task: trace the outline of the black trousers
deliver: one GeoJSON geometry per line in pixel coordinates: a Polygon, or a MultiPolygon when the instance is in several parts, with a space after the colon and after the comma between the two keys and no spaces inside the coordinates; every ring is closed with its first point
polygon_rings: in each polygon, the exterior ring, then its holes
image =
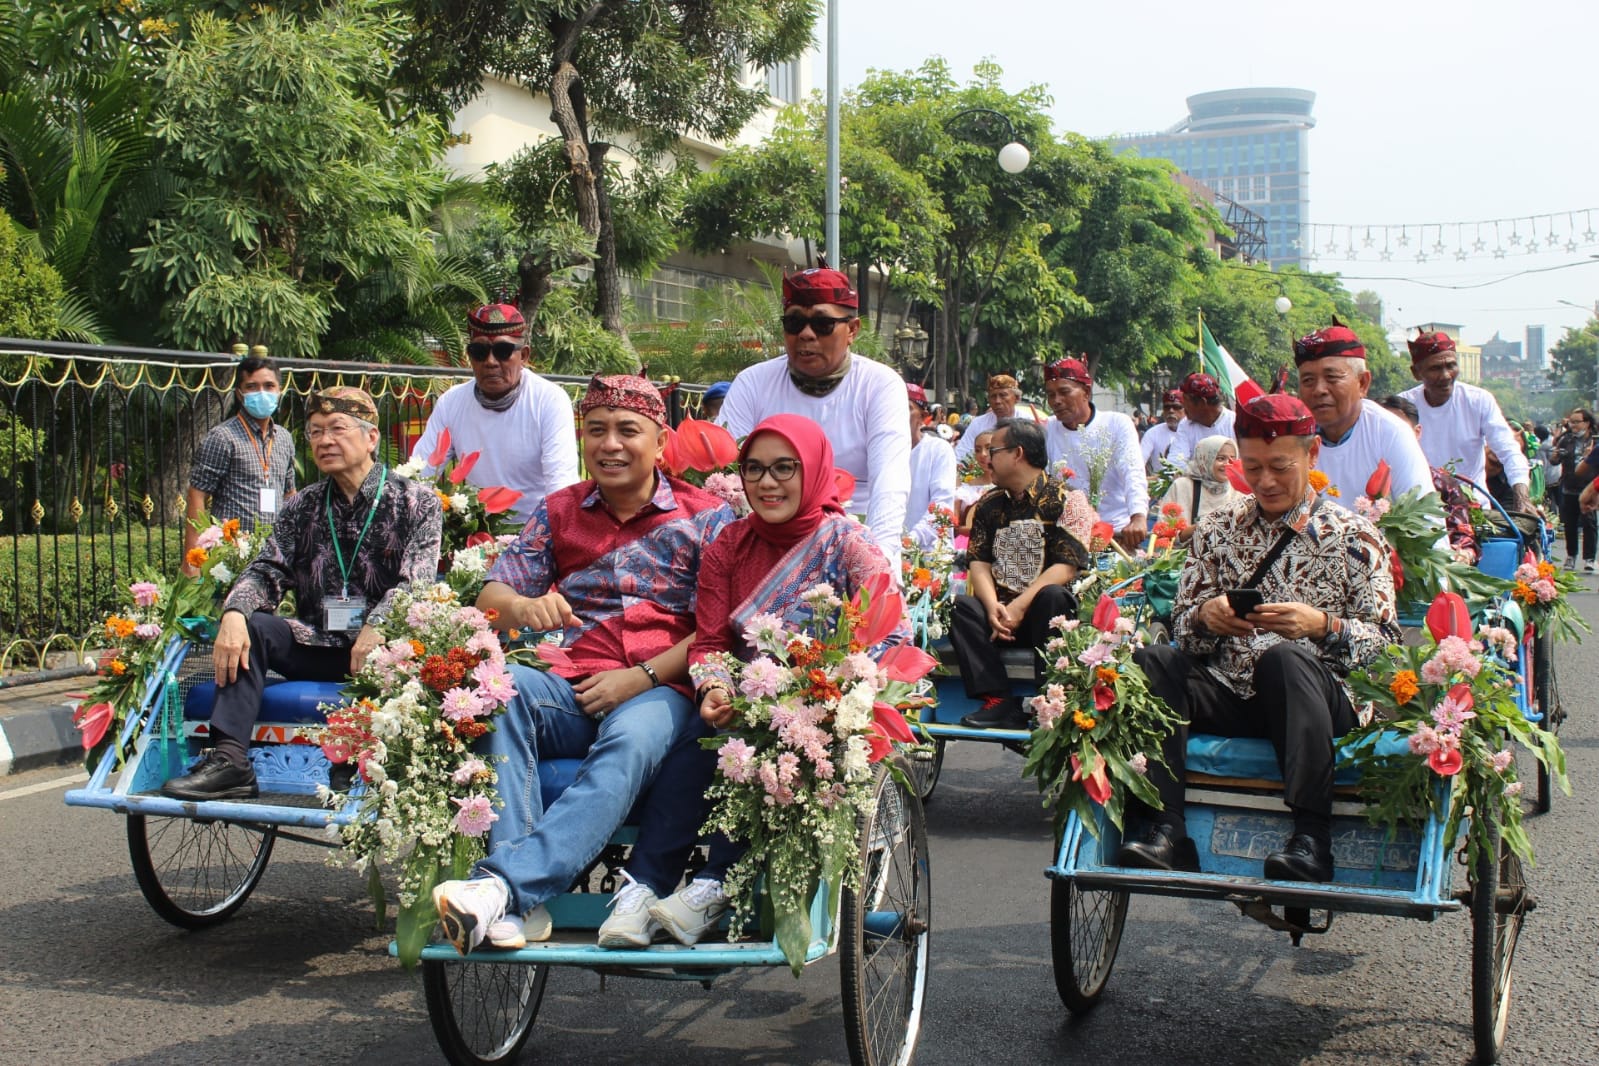
{"type": "Polygon", "coordinates": [[[284,619],[263,611],[250,614],[246,619],[250,642],[249,670],[240,670],[233,683],[218,688],[211,719],[211,729],[248,746],[252,730],[260,712],[266,676],[270,668],[290,680],[342,680],[349,674],[350,648],[296,645],[292,630],[284,619]]]}
{"type": "Polygon", "coordinates": [[[1334,739],[1354,729],[1358,719],[1341,684],[1331,670],[1305,645],[1284,641],[1272,647],[1258,659],[1254,676],[1255,697],[1244,700],[1214,678],[1197,660],[1168,645],[1152,645],[1135,653],[1135,662],[1146,672],[1151,690],[1190,724],[1178,728],[1163,744],[1164,768],[1151,764],[1148,778],[1158,791],[1164,808],[1157,818],[1182,826],[1186,742],[1189,731],[1237,737],[1265,737],[1271,740],[1284,781],[1286,802],[1294,810],[1325,817],[1331,813],[1334,763],[1334,739]]]}
{"type": "Polygon", "coordinates": [[[1039,589],[1017,630],[1015,643],[996,643],[991,637],[991,629],[984,606],[976,597],[965,594],[956,596],[952,610],[951,639],[960,667],[966,693],[971,698],[1011,695],[1011,684],[1006,675],[1001,654],[1006,647],[1031,648],[1034,652],[1035,681],[1042,676],[1043,660],[1039,651],[1049,638],[1049,621],[1057,615],[1077,616],[1077,606],[1071,591],[1063,586],[1053,585],[1039,589]]]}
{"type": "Polygon", "coordinates": [[[1559,511],[1564,533],[1567,556],[1575,558],[1579,555],[1579,530],[1580,536],[1581,559],[1586,562],[1594,562],[1596,557],[1596,543],[1599,539],[1599,515],[1582,512],[1579,503],[1580,489],[1574,490],[1563,490],[1559,511]]]}

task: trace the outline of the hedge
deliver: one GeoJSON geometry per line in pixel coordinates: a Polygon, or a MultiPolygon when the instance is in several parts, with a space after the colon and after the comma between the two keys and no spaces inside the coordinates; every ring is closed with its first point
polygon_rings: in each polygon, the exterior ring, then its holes
{"type": "Polygon", "coordinates": [[[175,571],[182,554],[183,531],[176,527],[147,529],[139,525],[113,534],[79,535],[17,536],[0,540],[0,638],[7,642],[19,638],[41,641],[56,633],[77,638],[96,634],[105,615],[123,602],[127,585],[143,572],[159,570],[164,542],[170,570],[175,571]]]}

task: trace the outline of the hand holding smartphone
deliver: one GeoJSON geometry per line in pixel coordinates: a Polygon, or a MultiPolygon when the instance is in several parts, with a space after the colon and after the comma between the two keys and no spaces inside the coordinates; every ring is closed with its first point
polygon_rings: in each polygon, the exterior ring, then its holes
{"type": "Polygon", "coordinates": [[[1225,590],[1229,605],[1236,617],[1243,618],[1263,605],[1264,599],[1262,592],[1257,588],[1242,588],[1225,590]]]}

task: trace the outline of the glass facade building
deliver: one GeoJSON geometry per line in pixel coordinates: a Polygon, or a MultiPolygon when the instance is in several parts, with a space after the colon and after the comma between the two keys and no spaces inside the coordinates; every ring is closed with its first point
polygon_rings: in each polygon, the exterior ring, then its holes
{"type": "Polygon", "coordinates": [[[1144,157],[1168,159],[1180,170],[1267,219],[1267,258],[1272,265],[1306,265],[1300,235],[1309,224],[1309,173],[1307,133],[1316,124],[1311,112],[1316,94],[1307,90],[1287,88],[1252,88],[1202,93],[1188,98],[1189,116],[1165,131],[1113,138],[1115,145],[1144,157]]]}

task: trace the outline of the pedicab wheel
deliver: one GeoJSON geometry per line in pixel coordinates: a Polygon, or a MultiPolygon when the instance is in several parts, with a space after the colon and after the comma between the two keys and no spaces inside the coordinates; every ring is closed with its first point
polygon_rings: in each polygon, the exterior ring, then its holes
{"type": "Polygon", "coordinates": [[[919,798],[879,765],[875,787],[875,812],[861,824],[862,876],[860,889],[844,889],[840,910],[839,949],[841,968],[841,994],[846,1035],[852,1066],[904,1066],[912,1060],[919,1035],[925,991],[931,922],[931,884],[926,826],[919,798]]]}
{"type": "Polygon", "coordinates": [[[547,965],[431,961],[423,960],[422,973],[427,1009],[438,1045],[452,1066],[479,1066],[513,1062],[530,1037],[550,971],[547,965]]]}
{"type": "Polygon", "coordinates": [[[1472,922],[1472,973],[1471,988],[1474,1040],[1478,1064],[1498,1063],[1508,1027],[1512,967],[1522,921],[1530,903],[1521,860],[1502,842],[1496,827],[1491,834],[1490,847],[1474,862],[1470,910],[1472,922]]]}
{"type": "Polygon", "coordinates": [[[1171,632],[1166,622],[1157,619],[1147,625],[1147,643],[1154,645],[1171,643],[1171,632]]]}
{"type": "Polygon", "coordinates": [[[232,916],[252,893],[268,864],[277,834],[276,827],[221,821],[200,821],[176,817],[154,817],[130,814],[127,818],[127,838],[133,871],[140,890],[157,915],[178,926],[192,930],[217,924],[232,916]]]}
{"type": "MultiPolygon", "coordinates": [[[[1535,637],[1533,648],[1534,682],[1535,697],[1542,717],[1541,728],[1557,736],[1565,714],[1559,701],[1558,688],[1555,678],[1554,644],[1546,635],[1541,634],[1535,637]]],[[[1548,813],[1552,808],[1555,785],[1546,765],[1540,760],[1537,765],[1537,791],[1535,805],[1538,813],[1548,813]]]]}
{"type": "Polygon", "coordinates": [[[934,739],[930,750],[924,749],[906,754],[906,759],[911,772],[911,778],[921,801],[924,805],[930,801],[937,786],[946,752],[947,740],[941,737],[934,739]]]}
{"type": "Polygon", "coordinates": [[[1066,1008],[1073,1013],[1084,1013],[1097,1003],[1109,979],[1119,947],[1128,909],[1129,895],[1126,891],[1083,890],[1074,877],[1052,881],[1051,898],[1051,946],[1054,975],[1059,995],[1066,1008]]]}

